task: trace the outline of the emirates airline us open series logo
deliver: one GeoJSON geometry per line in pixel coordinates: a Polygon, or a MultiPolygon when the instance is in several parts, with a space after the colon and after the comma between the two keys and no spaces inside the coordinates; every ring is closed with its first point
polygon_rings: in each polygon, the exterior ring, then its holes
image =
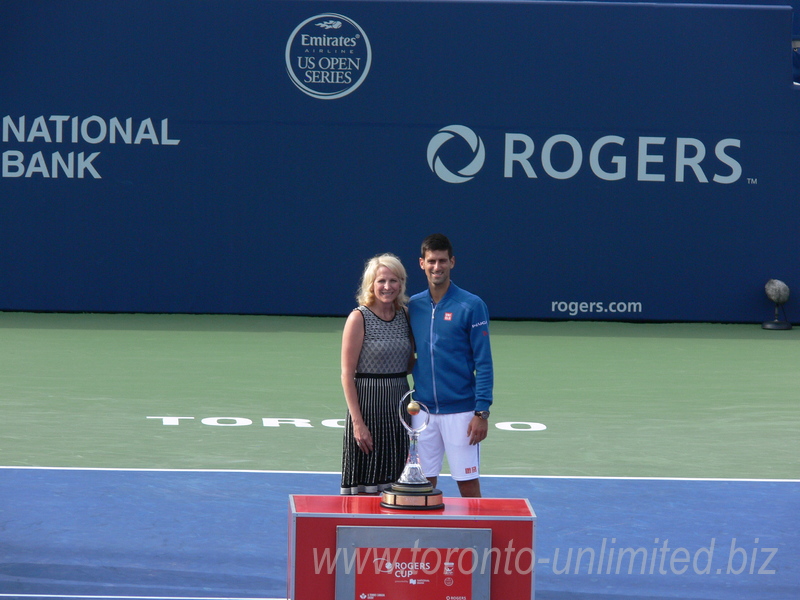
{"type": "Polygon", "coordinates": [[[370,44],[365,32],[357,23],[342,15],[334,13],[323,13],[305,20],[292,32],[287,43],[285,55],[286,67],[291,80],[300,90],[312,97],[319,99],[336,99],[348,95],[362,84],[370,70],[372,53],[370,44]]]}

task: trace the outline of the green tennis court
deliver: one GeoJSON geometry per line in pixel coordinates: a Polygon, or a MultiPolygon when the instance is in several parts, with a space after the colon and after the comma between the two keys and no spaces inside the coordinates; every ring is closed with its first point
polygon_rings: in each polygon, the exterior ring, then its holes
{"type": "MultiPolygon", "coordinates": [[[[1,313],[0,318],[0,392],[4,416],[0,426],[0,464],[11,466],[339,471],[342,418],[345,410],[339,382],[339,346],[343,318],[298,317],[1,313]]],[[[492,326],[496,379],[491,434],[482,447],[483,473],[497,475],[728,478],[799,478],[800,470],[800,330],[766,332],[757,325],[687,324],[641,324],[598,322],[495,322],[492,326]]]]}

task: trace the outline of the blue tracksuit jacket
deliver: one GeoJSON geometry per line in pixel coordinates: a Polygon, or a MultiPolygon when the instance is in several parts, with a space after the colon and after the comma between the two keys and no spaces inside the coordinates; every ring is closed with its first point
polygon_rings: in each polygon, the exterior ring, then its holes
{"type": "Polygon", "coordinates": [[[493,369],[489,331],[489,318],[487,306],[479,297],[459,288],[451,282],[448,291],[438,304],[434,305],[429,290],[413,295],[409,303],[409,314],[416,345],[417,359],[413,372],[415,399],[425,404],[431,412],[445,414],[478,410],[488,410],[493,400],[493,369]]]}

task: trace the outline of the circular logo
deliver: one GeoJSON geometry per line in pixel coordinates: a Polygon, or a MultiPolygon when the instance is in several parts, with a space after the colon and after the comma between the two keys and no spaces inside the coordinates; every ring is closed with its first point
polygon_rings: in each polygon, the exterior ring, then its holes
{"type": "Polygon", "coordinates": [[[365,33],[358,24],[345,16],[334,13],[324,13],[305,20],[293,31],[287,43],[285,57],[287,70],[291,80],[300,90],[312,97],[320,99],[336,99],[348,95],[361,85],[369,72],[372,56],[370,43],[365,33]]]}
{"type": "Polygon", "coordinates": [[[376,567],[376,571],[383,573],[391,573],[394,567],[393,563],[389,562],[382,558],[378,558],[373,560],[373,564],[377,563],[376,567]]]}
{"type": "Polygon", "coordinates": [[[442,128],[429,142],[427,152],[428,164],[432,171],[444,181],[450,183],[463,183],[472,179],[481,169],[485,160],[485,150],[483,142],[470,128],[460,125],[451,125],[442,128]],[[468,165],[454,173],[445,166],[438,153],[444,144],[457,136],[468,144],[472,152],[472,159],[468,165]]]}

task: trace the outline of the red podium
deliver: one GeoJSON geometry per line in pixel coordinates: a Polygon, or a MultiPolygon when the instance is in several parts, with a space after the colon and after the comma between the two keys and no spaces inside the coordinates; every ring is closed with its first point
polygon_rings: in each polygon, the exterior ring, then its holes
{"type": "Polygon", "coordinates": [[[423,597],[427,600],[535,600],[535,514],[527,499],[471,498],[446,498],[442,509],[418,511],[382,508],[379,496],[339,496],[293,495],[289,497],[288,574],[288,600],[409,600],[423,597]]]}

